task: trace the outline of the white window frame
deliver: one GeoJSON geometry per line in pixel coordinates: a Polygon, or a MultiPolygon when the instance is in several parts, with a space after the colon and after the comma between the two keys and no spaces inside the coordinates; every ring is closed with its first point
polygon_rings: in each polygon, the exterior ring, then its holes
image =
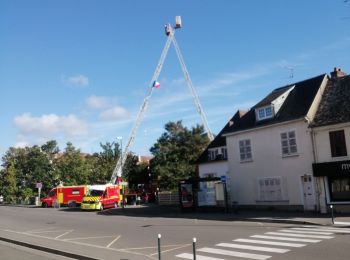
{"type": "Polygon", "coordinates": [[[221,150],[221,154],[222,152],[223,159],[227,159],[228,158],[227,155],[227,148],[226,147],[222,147],[221,150]]]}
{"type": "Polygon", "coordinates": [[[264,201],[268,202],[279,201],[283,201],[285,200],[284,195],[284,188],[283,178],[280,176],[272,176],[270,177],[265,177],[257,178],[258,190],[258,197],[257,201],[264,201]]]}
{"type": "Polygon", "coordinates": [[[298,151],[297,138],[296,131],[292,129],[292,130],[285,131],[280,133],[281,149],[282,157],[286,157],[291,156],[298,155],[298,151]],[[294,133],[294,137],[290,135],[294,133]]]}
{"type": "Polygon", "coordinates": [[[218,153],[218,149],[208,149],[208,159],[211,161],[216,160],[218,153]]]}
{"type": "Polygon", "coordinates": [[[258,121],[271,118],[275,115],[274,114],[273,108],[270,104],[269,106],[261,107],[262,108],[257,108],[256,115],[257,115],[258,121]]]}
{"type": "Polygon", "coordinates": [[[239,157],[241,162],[248,162],[253,160],[252,151],[252,144],[251,139],[243,139],[238,141],[239,157]],[[246,143],[249,142],[249,144],[246,143]]]}

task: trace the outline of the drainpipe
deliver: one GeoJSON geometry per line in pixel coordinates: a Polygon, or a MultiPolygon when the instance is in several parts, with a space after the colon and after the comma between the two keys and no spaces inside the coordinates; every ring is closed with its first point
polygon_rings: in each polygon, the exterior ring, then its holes
{"type": "MultiPolygon", "coordinates": [[[[321,213],[327,213],[323,211],[321,205],[321,199],[322,189],[324,182],[324,177],[319,177],[317,178],[316,179],[316,186],[317,202],[316,206],[318,211],[321,213]]],[[[316,134],[313,128],[311,128],[310,133],[311,138],[312,142],[312,147],[314,163],[318,163],[318,158],[317,147],[315,139],[315,136],[316,134]]],[[[325,206],[327,205],[326,196],[324,196],[324,200],[325,206]]],[[[326,192],[325,189],[324,192],[326,192]]]]}

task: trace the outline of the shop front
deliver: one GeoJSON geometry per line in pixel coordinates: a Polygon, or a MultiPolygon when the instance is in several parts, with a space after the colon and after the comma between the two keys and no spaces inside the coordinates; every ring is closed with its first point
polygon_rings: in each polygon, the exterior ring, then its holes
{"type": "MultiPolygon", "coordinates": [[[[327,205],[345,205],[343,206],[338,206],[339,211],[350,211],[350,162],[349,160],[343,161],[320,163],[313,163],[313,175],[322,181],[318,182],[321,184],[320,187],[324,192],[327,205]]],[[[322,204],[322,201],[319,202],[322,204]]]]}

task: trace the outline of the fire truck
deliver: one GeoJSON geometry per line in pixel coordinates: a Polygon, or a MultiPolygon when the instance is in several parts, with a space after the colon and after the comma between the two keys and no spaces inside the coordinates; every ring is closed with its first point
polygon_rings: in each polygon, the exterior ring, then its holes
{"type": "Polygon", "coordinates": [[[103,210],[109,208],[116,208],[120,206],[122,202],[122,190],[121,185],[106,184],[104,185],[90,185],[87,193],[84,197],[81,204],[81,210],[103,210]]]}
{"type": "Polygon", "coordinates": [[[86,185],[82,185],[80,186],[59,186],[52,189],[50,191],[47,196],[41,199],[42,207],[51,207],[56,203],[62,206],[66,206],[75,207],[80,205],[83,200],[83,198],[86,194],[88,190],[88,186],[86,185]]]}

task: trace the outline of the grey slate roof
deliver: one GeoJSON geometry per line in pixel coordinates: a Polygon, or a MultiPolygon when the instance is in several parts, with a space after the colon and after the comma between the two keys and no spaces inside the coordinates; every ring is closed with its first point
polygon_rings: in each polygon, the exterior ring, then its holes
{"type": "Polygon", "coordinates": [[[327,74],[322,74],[322,75],[299,82],[288,85],[274,90],[268,95],[253,107],[241,118],[231,126],[226,128],[223,134],[226,134],[234,132],[256,128],[267,125],[270,125],[296,119],[303,118],[306,116],[315,97],[321,85],[327,74]],[[293,90],[291,91],[278,112],[273,118],[259,121],[256,120],[255,109],[271,103],[275,99],[293,86],[295,86],[293,90]]]}
{"type": "Polygon", "coordinates": [[[336,124],[350,122],[350,75],[345,77],[337,78],[333,78],[329,80],[323,94],[322,99],[319,106],[314,119],[310,127],[315,127],[336,124]]]}
{"type": "Polygon", "coordinates": [[[224,127],[211,143],[208,146],[200,156],[198,160],[197,159],[197,163],[214,162],[218,161],[227,160],[220,157],[219,157],[215,160],[208,160],[208,149],[217,147],[221,147],[226,146],[226,137],[223,137],[222,134],[224,132],[233,124],[235,124],[245,113],[245,111],[239,110],[238,110],[232,118],[228,121],[224,127]]]}

